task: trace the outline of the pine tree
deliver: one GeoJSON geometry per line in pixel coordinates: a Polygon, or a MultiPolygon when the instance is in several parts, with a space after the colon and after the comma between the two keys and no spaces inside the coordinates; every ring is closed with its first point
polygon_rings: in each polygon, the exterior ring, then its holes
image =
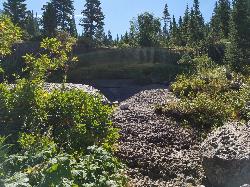
{"type": "Polygon", "coordinates": [[[41,35],[39,25],[39,20],[37,16],[37,13],[35,17],[33,11],[28,11],[27,14],[26,20],[26,24],[25,26],[26,30],[32,39],[36,39],[41,35]]]}
{"type": "Polygon", "coordinates": [[[199,0],[194,0],[194,3],[190,13],[189,28],[189,44],[191,45],[195,45],[199,44],[203,39],[204,41],[205,35],[204,31],[205,27],[204,20],[201,13],[199,6],[199,0]]]}
{"type": "Polygon", "coordinates": [[[229,34],[230,15],[231,13],[230,1],[228,0],[219,0],[218,3],[218,9],[217,11],[218,17],[220,21],[219,26],[222,28],[220,28],[224,38],[228,38],[229,34]]]}
{"type": "Polygon", "coordinates": [[[174,14],[172,20],[171,25],[170,36],[170,40],[173,45],[178,45],[178,38],[179,40],[178,35],[178,27],[174,14]]]}
{"type": "Polygon", "coordinates": [[[98,0],[86,0],[85,9],[81,12],[83,16],[83,17],[80,21],[80,25],[83,26],[84,32],[84,37],[91,41],[90,45],[93,45],[95,40],[99,40],[100,34],[103,30],[104,24],[104,19],[105,17],[102,11],[101,4],[102,3],[98,0]]]}
{"type": "Polygon", "coordinates": [[[130,40],[128,32],[126,31],[123,37],[122,38],[122,39],[125,44],[129,44],[130,40]]]}
{"type": "Polygon", "coordinates": [[[95,41],[94,45],[97,47],[102,47],[103,43],[104,45],[105,35],[104,28],[102,27],[98,27],[94,36],[95,37],[95,41]]]}
{"type": "Polygon", "coordinates": [[[109,47],[113,46],[114,43],[112,35],[110,30],[109,30],[107,35],[105,37],[105,41],[104,42],[105,46],[109,47]]]}
{"type": "Polygon", "coordinates": [[[171,20],[170,13],[169,12],[167,3],[166,2],[163,13],[163,18],[162,18],[164,23],[163,28],[163,34],[164,36],[168,36],[169,33],[168,32],[169,27],[168,29],[169,25],[169,24],[171,20]]]}
{"type": "Polygon", "coordinates": [[[182,28],[181,27],[182,32],[183,44],[184,46],[187,45],[188,40],[189,36],[188,37],[189,29],[189,25],[190,17],[189,8],[187,4],[183,19],[182,28]]]}
{"type": "Polygon", "coordinates": [[[231,64],[234,69],[240,71],[244,69],[244,65],[245,63],[250,61],[250,34],[249,36],[250,30],[250,17],[249,4],[248,0],[237,0],[233,1],[233,7],[230,25],[230,44],[227,49],[226,56],[226,61],[230,64],[231,64]]]}
{"type": "Polygon", "coordinates": [[[25,2],[27,0],[6,0],[8,1],[3,3],[4,11],[5,14],[9,15],[13,23],[18,25],[20,27],[24,29],[26,24],[25,21],[26,21],[27,9],[25,2]]]}
{"type": "Polygon", "coordinates": [[[178,22],[178,45],[181,46],[185,46],[185,34],[183,30],[184,30],[183,27],[184,27],[183,23],[183,19],[180,15],[178,22]]]}
{"type": "Polygon", "coordinates": [[[220,17],[218,13],[218,1],[217,3],[216,1],[214,10],[210,23],[210,31],[209,38],[212,42],[213,43],[217,42],[218,41],[222,38],[222,32],[221,28],[220,24],[221,26],[221,21],[220,17]]]}
{"type": "Polygon", "coordinates": [[[50,2],[46,4],[48,5],[44,5],[42,9],[43,11],[43,13],[41,23],[43,27],[42,32],[43,36],[46,37],[52,37],[56,35],[57,29],[57,17],[55,8],[51,2],[50,2]]]}
{"type": "Polygon", "coordinates": [[[70,35],[75,37],[77,36],[76,23],[75,25],[74,11],[73,0],[52,0],[51,2],[54,7],[56,12],[57,24],[57,29],[63,31],[70,33],[70,35]]]}
{"type": "Polygon", "coordinates": [[[114,45],[117,46],[119,44],[120,40],[120,38],[118,34],[117,33],[116,38],[114,41],[114,45]]]}

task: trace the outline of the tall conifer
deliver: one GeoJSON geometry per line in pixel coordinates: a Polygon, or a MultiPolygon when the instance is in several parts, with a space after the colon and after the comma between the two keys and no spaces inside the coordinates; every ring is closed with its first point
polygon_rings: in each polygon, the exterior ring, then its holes
{"type": "Polygon", "coordinates": [[[102,3],[98,0],[86,0],[85,9],[81,12],[83,16],[83,17],[80,21],[80,25],[83,26],[84,33],[85,38],[88,38],[92,44],[93,45],[96,40],[99,41],[103,34],[104,20],[105,17],[102,11],[101,4],[102,3]]]}

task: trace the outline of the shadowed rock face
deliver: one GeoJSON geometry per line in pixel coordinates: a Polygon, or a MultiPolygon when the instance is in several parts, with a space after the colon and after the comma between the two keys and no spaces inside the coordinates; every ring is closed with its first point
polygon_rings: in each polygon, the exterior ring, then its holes
{"type": "Polygon", "coordinates": [[[250,124],[244,125],[237,123],[231,123],[225,125],[212,133],[208,137],[202,144],[202,153],[203,161],[202,163],[207,177],[212,186],[217,187],[235,187],[242,186],[245,184],[250,184],[250,124]]]}

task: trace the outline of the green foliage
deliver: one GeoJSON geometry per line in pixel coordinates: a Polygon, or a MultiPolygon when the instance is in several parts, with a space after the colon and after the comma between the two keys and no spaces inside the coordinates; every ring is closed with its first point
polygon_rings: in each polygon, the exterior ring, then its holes
{"type": "Polygon", "coordinates": [[[224,92],[229,90],[232,82],[234,81],[232,80],[228,80],[227,75],[228,74],[226,68],[214,64],[209,58],[205,57],[199,57],[192,60],[191,60],[189,56],[184,56],[183,60],[182,58],[183,63],[187,63],[185,64],[191,65],[190,69],[194,70],[188,74],[184,74],[177,76],[176,81],[171,85],[171,89],[177,96],[182,97],[192,97],[196,96],[197,93],[203,93],[207,92],[213,94],[221,92],[224,92]]]}
{"type": "Polygon", "coordinates": [[[194,0],[193,7],[192,7],[189,15],[190,15],[189,23],[188,28],[188,43],[190,46],[197,45],[203,40],[204,40],[205,34],[204,20],[200,11],[199,2],[198,0],[194,0]]]}
{"type": "Polygon", "coordinates": [[[161,27],[160,19],[155,17],[154,16],[154,15],[147,12],[144,13],[139,15],[136,20],[132,21],[131,24],[131,31],[130,31],[132,35],[137,41],[139,46],[144,47],[148,47],[159,46],[159,41],[160,37],[161,27]]]}
{"type": "Polygon", "coordinates": [[[55,8],[51,2],[50,2],[45,5],[44,5],[42,9],[43,11],[42,20],[41,18],[42,31],[43,36],[48,37],[54,37],[56,35],[57,27],[57,21],[56,12],[55,8]]]}
{"type": "Polygon", "coordinates": [[[20,138],[19,142],[22,144],[22,151],[17,154],[9,155],[8,159],[1,163],[4,169],[5,175],[0,178],[1,184],[5,186],[80,186],[107,187],[112,185],[119,187],[125,186],[127,179],[124,177],[123,172],[124,166],[106,150],[100,147],[94,146],[89,147],[86,154],[68,155],[70,154],[60,151],[54,142],[47,137],[39,135],[23,134],[20,138]]]}
{"type": "Polygon", "coordinates": [[[233,7],[230,25],[230,42],[227,47],[225,60],[235,71],[242,72],[249,74],[249,69],[248,65],[250,56],[249,49],[250,51],[250,38],[249,34],[250,32],[250,17],[249,4],[247,0],[236,0],[234,1],[233,2],[233,7]]]}
{"type": "Polygon", "coordinates": [[[38,125],[42,123],[46,117],[46,112],[45,108],[47,100],[46,93],[41,87],[23,80],[18,82],[15,87],[11,89],[8,85],[0,84],[0,88],[1,92],[0,97],[0,101],[1,105],[0,110],[1,116],[1,120],[0,124],[2,129],[1,134],[7,136],[12,135],[8,139],[10,143],[15,143],[18,136],[19,132],[24,131],[29,129],[29,127],[38,125]]]}
{"type": "Polygon", "coordinates": [[[183,122],[187,121],[186,122],[196,128],[204,129],[208,129],[215,126],[219,126],[223,125],[223,123],[231,117],[230,115],[234,111],[230,111],[233,109],[229,106],[231,105],[226,105],[221,98],[214,98],[209,96],[205,93],[200,93],[202,94],[195,95],[197,96],[191,99],[185,98],[180,101],[181,102],[173,103],[169,103],[164,111],[164,114],[169,117],[173,117],[177,120],[183,122]]]}
{"type": "MultiPolygon", "coordinates": [[[[66,72],[68,68],[68,64],[71,62],[77,61],[77,58],[69,56],[68,54],[70,53],[75,42],[75,39],[70,37],[65,37],[58,39],[54,38],[48,39],[50,38],[45,38],[41,43],[41,48],[45,50],[47,52],[45,53],[41,53],[38,55],[31,54],[27,54],[24,58],[27,65],[27,69],[30,73],[30,79],[33,80],[37,80],[46,79],[49,74],[53,71],[57,70],[58,69],[62,69],[66,72]]],[[[62,36],[63,35],[58,35],[58,37],[62,36]]]]}
{"type": "MultiPolygon", "coordinates": [[[[53,12],[51,12],[51,7],[49,6],[53,6],[52,11],[54,8],[56,21],[57,30],[60,31],[67,32],[73,37],[77,37],[77,33],[74,15],[74,9],[73,0],[66,0],[68,1],[62,0],[52,0],[51,3],[48,4],[48,12],[44,13],[45,16],[53,15],[53,12]]],[[[45,17],[48,18],[43,20],[45,21],[49,21],[43,24],[48,25],[51,23],[47,23],[51,20],[53,24],[54,21],[53,18],[51,18],[45,17]]]]}
{"type": "Polygon", "coordinates": [[[230,1],[228,0],[218,0],[220,1],[216,2],[213,15],[210,24],[210,34],[209,38],[215,43],[218,42],[223,39],[227,39],[229,37],[230,21],[231,12],[230,1]]]}
{"type": "Polygon", "coordinates": [[[11,21],[10,18],[4,15],[0,15],[0,61],[2,57],[11,53],[11,48],[13,44],[19,40],[20,40],[21,36],[21,32],[20,28],[15,26],[11,21]]]}
{"type": "Polygon", "coordinates": [[[168,5],[166,3],[164,8],[163,15],[163,19],[162,17],[164,24],[162,31],[163,29],[163,33],[164,37],[168,37],[169,33],[169,26],[171,19],[170,14],[168,9],[168,5]]]}
{"type": "Polygon", "coordinates": [[[85,9],[80,13],[84,16],[83,17],[80,21],[81,21],[80,25],[83,26],[84,31],[84,35],[85,41],[87,41],[88,46],[92,47],[96,45],[99,45],[100,47],[100,42],[105,38],[101,37],[103,36],[104,19],[105,17],[102,11],[101,4],[102,3],[98,0],[87,0],[85,6],[84,5],[85,9]]]}
{"type": "Polygon", "coordinates": [[[78,90],[64,91],[57,90],[53,91],[49,97],[47,108],[47,112],[48,116],[45,128],[50,129],[53,137],[57,137],[54,139],[61,145],[62,145],[68,149],[79,150],[83,150],[87,147],[95,144],[104,145],[109,147],[113,145],[118,137],[117,130],[113,128],[113,126],[110,117],[113,109],[108,106],[103,105],[101,97],[94,97],[82,91],[78,90]]]}
{"type": "Polygon", "coordinates": [[[63,34],[59,34],[58,38],[44,39],[41,44],[42,52],[36,55],[32,54],[24,56],[27,66],[26,70],[29,74],[29,79],[25,79],[17,80],[15,85],[10,85],[6,83],[0,84],[0,117],[1,135],[8,137],[6,138],[0,138],[0,186],[7,186],[92,186],[94,187],[125,186],[126,180],[123,170],[124,166],[112,155],[118,136],[118,131],[114,128],[110,119],[112,114],[112,107],[103,104],[101,96],[97,95],[92,95],[80,90],[72,90],[66,91],[63,87],[49,92],[44,86],[44,81],[50,72],[61,68],[66,71],[69,62],[76,59],[70,56],[74,39],[70,38],[63,34]],[[4,141],[12,145],[9,149],[4,143],[4,141]]]}
{"type": "Polygon", "coordinates": [[[191,61],[187,58],[189,63],[194,70],[188,74],[179,75],[176,80],[171,86],[171,91],[180,99],[169,103],[164,107],[159,110],[169,117],[172,117],[177,120],[193,126],[193,127],[205,130],[209,130],[214,127],[221,126],[226,122],[232,120],[249,120],[249,109],[248,104],[250,99],[249,84],[246,78],[240,74],[228,71],[226,67],[215,65],[208,57],[198,57],[191,61]]]}
{"type": "Polygon", "coordinates": [[[84,151],[89,146],[96,144],[105,146],[106,148],[110,148],[116,141],[118,137],[117,130],[113,126],[110,117],[113,109],[108,106],[103,105],[101,97],[89,95],[83,91],[77,90],[66,91],[60,90],[55,90],[50,93],[46,91],[41,87],[29,83],[21,80],[14,88],[10,89],[5,85],[1,85],[1,96],[0,98],[1,106],[0,110],[1,114],[1,122],[2,134],[7,135],[11,134],[12,136],[8,138],[11,143],[15,142],[19,132],[24,132],[43,133],[50,132],[55,141],[69,151],[84,151]]]}
{"type": "Polygon", "coordinates": [[[16,24],[23,29],[25,28],[26,22],[27,5],[25,4],[25,0],[7,0],[7,2],[4,2],[3,5],[4,9],[4,13],[8,15],[10,17],[14,24],[16,24]]]}
{"type": "Polygon", "coordinates": [[[27,13],[26,20],[26,24],[25,29],[29,35],[29,39],[36,40],[40,38],[41,32],[40,34],[39,21],[39,17],[38,19],[37,14],[35,17],[33,11],[28,11],[27,13]]]}

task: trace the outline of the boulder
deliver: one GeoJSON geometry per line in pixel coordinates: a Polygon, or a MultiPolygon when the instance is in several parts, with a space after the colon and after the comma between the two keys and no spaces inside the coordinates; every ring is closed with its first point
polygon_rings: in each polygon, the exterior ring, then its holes
{"type": "Polygon", "coordinates": [[[128,110],[129,108],[129,104],[125,103],[123,103],[120,105],[120,109],[123,110],[128,110]]]}
{"type": "Polygon", "coordinates": [[[208,180],[213,187],[238,187],[243,186],[250,183],[250,124],[241,124],[236,122],[234,123],[229,123],[209,134],[206,140],[202,143],[201,147],[202,163],[206,175],[208,180]]]}

